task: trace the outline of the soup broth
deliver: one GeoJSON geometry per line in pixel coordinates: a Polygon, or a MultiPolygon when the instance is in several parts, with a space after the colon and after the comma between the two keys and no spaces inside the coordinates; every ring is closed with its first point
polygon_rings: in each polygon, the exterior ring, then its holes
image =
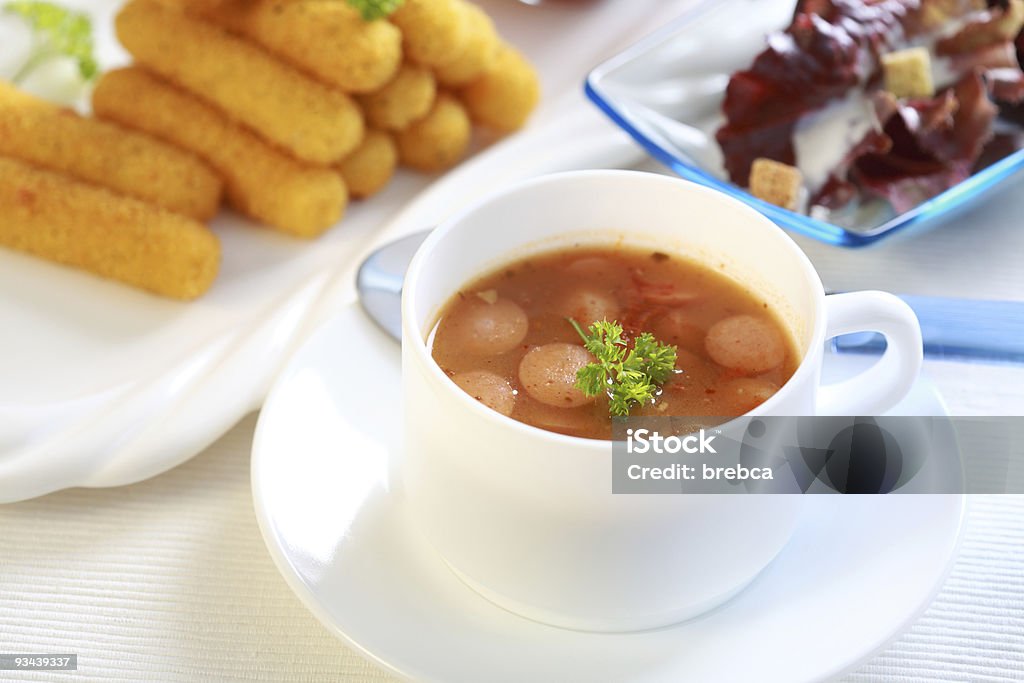
{"type": "Polygon", "coordinates": [[[498,412],[536,427],[573,436],[611,439],[609,400],[604,394],[589,398],[575,386],[577,370],[595,360],[568,319],[576,320],[584,330],[595,321],[606,320],[621,323],[628,341],[648,331],[660,342],[677,347],[676,368],[651,401],[633,408],[632,415],[701,416],[731,417],[744,414],[772,396],[793,374],[800,360],[792,340],[768,303],[726,276],[701,264],[665,253],[618,247],[589,247],[542,253],[514,262],[466,285],[444,306],[432,338],[431,354],[442,370],[467,393],[498,412]]]}

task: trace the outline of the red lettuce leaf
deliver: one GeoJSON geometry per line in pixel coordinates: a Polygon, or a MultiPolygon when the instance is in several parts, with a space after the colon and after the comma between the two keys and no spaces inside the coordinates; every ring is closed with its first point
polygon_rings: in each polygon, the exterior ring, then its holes
{"type": "Polygon", "coordinates": [[[896,108],[885,122],[884,132],[892,141],[892,148],[884,154],[868,153],[856,160],[851,169],[852,180],[864,190],[888,200],[896,212],[906,211],[969,177],[985,146],[992,137],[992,123],[998,111],[988,97],[986,87],[979,74],[972,74],[950,89],[931,99],[897,102],[886,93],[879,93],[879,110],[896,108]]]}
{"type": "Polygon", "coordinates": [[[1017,37],[1024,22],[1024,3],[1016,2],[996,2],[990,3],[990,11],[978,13],[978,18],[969,22],[954,35],[939,40],[935,47],[936,54],[941,56],[973,53],[991,46],[1013,42],[1017,37]]]}
{"type": "MultiPolygon", "coordinates": [[[[1005,83],[996,82],[993,86],[991,81],[996,79],[990,79],[990,89],[994,97],[1000,104],[1001,114],[1005,119],[1024,126],[1024,85],[1020,85],[1024,79],[1018,77],[1016,84],[1011,86],[1005,83]]],[[[1024,67],[1024,31],[1017,38],[1015,45],[1018,64],[1024,67]]],[[[998,74],[1004,74],[1001,70],[998,74]]]]}
{"type": "Polygon", "coordinates": [[[769,157],[790,164],[794,163],[793,132],[799,118],[823,107],[869,79],[877,69],[879,54],[902,42],[920,28],[920,0],[879,0],[867,3],[856,0],[808,0],[800,4],[792,24],[786,31],[770,36],[768,48],[756,57],[751,69],[734,74],[728,86],[723,107],[727,122],[715,135],[724,153],[726,167],[734,183],[747,186],[752,162],[759,157],[769,157]]]}
{"type": "Polygon", "coordinates": [[[811,199],[810,204],[822,206],[829,209],[837,209],[843,207],[858,196],[859,192],[857,185],[849,179],[851,167],[860,159],[869,155],[881,156],[887,154],[892,148],[893,140],[881,130],[871,130],[848,152],[840,164],[831,173],[827,181],[811,199]]]}
{"type": "Polygon", "coordinates": [[[879,127],[869,132],[846,153],[810,203],[838,209],[862,194],[886,198],[897,212],[905,211],[967,178],[989,148],[997,109],[991,100],[1000,101],[1003,113],[1024,122],[1024,94],[1024,36],[1017,33],[1024,16],[1024,5],[1017,0],[988,0],[988,12],[984,0],[800,0],[791,27],[769,37],[768,48],[756,57],[750,69],[732,75],[723,106],[726,122],[716,134],[732,181],[747,186],[751,165],[760,156],[795,165],[794,132],[802,118],[861,88],[873,98],[879,127]],[[880,56],[886,52],[933,40],[948,80],[956,84],[932,98],[900,101],[880,90],[880,56]],[[939,37],[953,19],[969,19],[956,33],[939,37]]]}

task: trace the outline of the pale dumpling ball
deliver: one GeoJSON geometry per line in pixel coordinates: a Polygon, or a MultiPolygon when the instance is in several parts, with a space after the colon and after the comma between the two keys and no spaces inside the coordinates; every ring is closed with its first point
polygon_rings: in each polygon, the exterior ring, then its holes
{"type": "Polygon", "coordinates": [[[640,286],[639,291],[645,302],[654,306],[684,306],[695,302],[702,298],[701,292],[695,290],[679,288],[670,282],[649,282],[640,286]]]}
{"type": "Polygon", "coordinates": [[[722,366],[750,374],[756,374],[768,371],[782,364],[785,359],[786,352],[784,339],[776,327],[767,319],[751,315],[736,315],[721,320],[710,328],[705,339],[705,348],[711,359],[722,366]]]}
{"type": "Polygon", "coordinates": [[[669,311],[657,317],[652,324],[651,331],[659,341],[693,351],[701,351],[704,347],[706,332],[702,327],[694,323],[694,317],[691,311],[685,308],[677,308],[669,311]]]}
{"type": "Polygon", "coordinates": [[[617,319],[621,309],[617,300],[613,295],[595,288],[582,287],[573,290],[564,296],[560,302],[559,308],[562,314],[573,319],[585,329],[594,322],[605,320],[611,321],[617,319]]]}
{"type": "Polygon", "coordinates": [[[503,377],[491,372],[479,370],[458,373],[451,379],[468,394],[485,405],[499,413],[507,416],[511,415],[515,406],[516,397],[513,388],[503,377]]]}
{"type": "Polygon", "coordinates": [[[477,299],[460,308],[455,314],[442,320],[451,347],[465,349],[468,353],[479,356],[494,356],[510,351],[523,341],[527,333],[529,325],[527,315],[521,307],[513,301],[503,298],[499,298],[492,302],[477,299]]]}
{"type": "Polygon", "coordinates": [[[576,276],[583,278],[597,278],[604,277],[614,268],[608,259],[600,256],[585,256],[574,261],[566,267],[566,271],[576,276]]]}
{"type": "Polygon", "coordinates": [[[723,384],[716,392],[716,399],[733,414],[744,414],[768,400],[779,390],[779,386],[775,383],[762,378],[739,378],[723,384]]]}
{"type": "Polygon", "coordinates": [[[519,377],[520,383],[530,397],[544,404],[556,407],[571,408],[582,406],[593,402],[596,397],[588,397],[575,386],[577,371],[594,361],[593,357],[583,346],[564,343],[552,343],[531,349],[523,358],[519,367],[519,377]]]}

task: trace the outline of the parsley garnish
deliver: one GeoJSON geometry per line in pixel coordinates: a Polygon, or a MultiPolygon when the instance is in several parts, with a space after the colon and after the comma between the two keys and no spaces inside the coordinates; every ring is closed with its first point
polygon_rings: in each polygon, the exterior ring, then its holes
{"type": "Polygon", "coordinates": [[[72,11],[55,4],[38,0],[13,0],[3,5],[3,10],[21,17],[28,23],[34,32],[34,45],[32,53],[11,80],[15,83],[21,82],[39,65],[54,57],[67,57],[76,61],[80,75],[86,81],[92,80],[97,74],[98,70],[93,51],[92,23],[88,15],[72,11]]]}
{"type": "Polygon", "coordinates": [[[569,321],[583,340],[584,346],[597,360],[578,371],[575,386],[588,396],[596,396],[605,392],[610,399],[609,412],[615,416],[627,416],[633,407],[647,403],[655,397],[660,386],[674,371],[677,355],[676,347],[658,342],[652,334],[646,332],[636,336],[631,348],[623,335],[623,327],[617,322],[604,320],[591,324],[587,333],[570,317],[569,321]]]}
{"type": "Polygon", "coordinates": [[[383,18],[388,16],[396,10],[403,4],[404,0],[347,0],[349,4],[358,10],[365,21],[371,21],[383,18]]]}

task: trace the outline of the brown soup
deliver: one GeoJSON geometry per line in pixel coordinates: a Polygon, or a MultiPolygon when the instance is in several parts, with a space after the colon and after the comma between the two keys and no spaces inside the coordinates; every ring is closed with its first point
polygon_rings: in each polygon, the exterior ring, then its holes
{"type": "Polygon", "coordinates": [[[660,342],[676,346],[676,369],[651,400],[632,409],[631,415],[713,416],[726,417],[742,415],[768,399],[793,375],[799,360],[794,344],[767,303],[726,276],[698,263],[663,253],[615,247],[581,248],[539,254],[510,264],[467,285],[444,306],[432,339],[432,357],[457,385],[489,407],[522,422],[554,432],[596,439],[611,439],[609,400],[605,394],[590,398],[575,386],[577,370],[595,360],[568,319],[575,319],[585,330],[592,322],[604,319],[622,324],[627,341],[646,331],[660,342]]]}

